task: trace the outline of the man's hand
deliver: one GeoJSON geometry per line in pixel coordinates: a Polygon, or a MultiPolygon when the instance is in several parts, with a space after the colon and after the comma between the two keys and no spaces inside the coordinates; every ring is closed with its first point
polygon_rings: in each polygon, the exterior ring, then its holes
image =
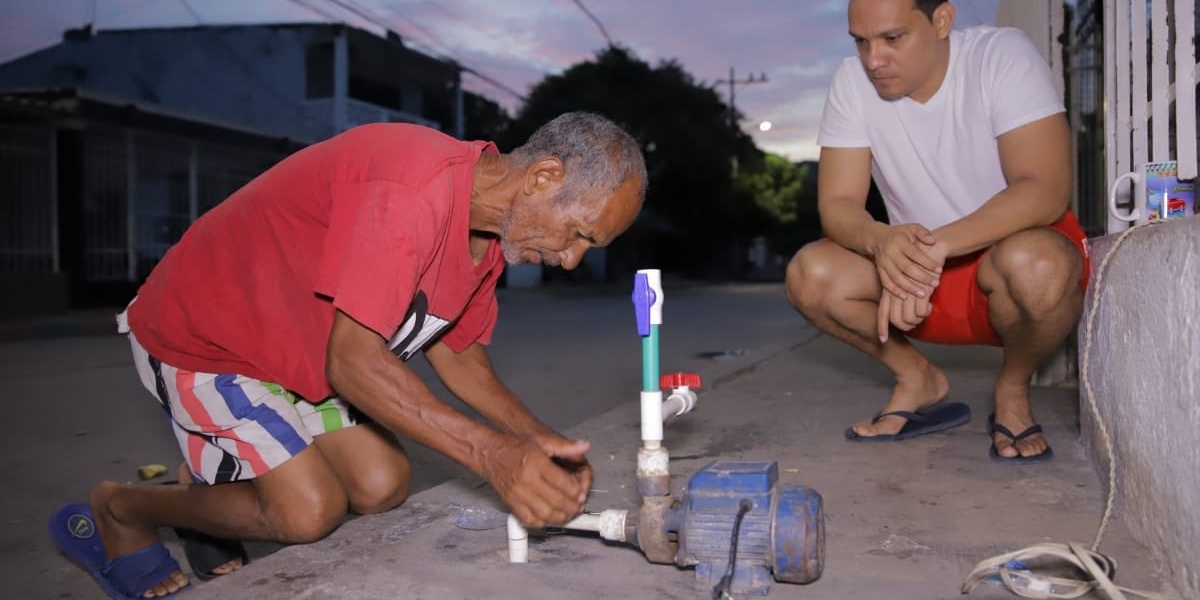
{"type": "Polygon", "coordinates": [[[877,323],[880,342],[885,344],[888,340],[891,326],[895,326],[898,330],[907,332],[919,325],[931,313],[931,301],[930,297],[920,298],[912,296],[902,300],[885,290],[882,295],[877,315],[877,323]]]}
{"type": "Polygon", "coordinates": [[[592,483],[592,470],[585,456],[591,445],[585,441],[567,439],[557,435],[539,435],[523,438],[505,434],[500,444],[489,452],[484,462],[482,475],[493,487],[519,521],[527,527],[536,528],[563,524],[581,512],[592,483]]]}
{"type": "Polygon", "coordinates": [[[912,296],[927,298],[936,286],[941,272],[942,262],[931,256],[930,249],[937,241],[931,232],[918,224],[892,225],[868,248],[873,256],[881,283],[886,290],[899,299],[905,300],[912,296]]]}
{"type": "MultiPolygon", "coordinates": [[[[891,325],[899,330],[907,332],[919,325],[931,312],[932,290],[929,295],[921,297],[910,296],[906,298],[900,298],[886,289],[882,291],[877,315],[877,328],[881,343],[887,343],[891,325]]],[[[937,272],[940,273],[946,260],[947,248],[943,242],[936,242],[931,245],[921,245],[921,249],[927,257],[938,265],[937,272]]]]}

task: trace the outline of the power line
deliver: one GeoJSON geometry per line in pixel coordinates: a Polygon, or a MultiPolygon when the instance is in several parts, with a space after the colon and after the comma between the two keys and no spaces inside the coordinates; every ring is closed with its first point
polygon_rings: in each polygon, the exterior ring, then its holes
{"type": "Polygon", "coordinates": [[[486,30],[469,21],[445,6],[439,2],[426,0],[421,3],[442,13],[448,17],[463,24],[486,37],[497,38],[503,35],[495,31],[486,30]]]}
{"type": "Polygon", "coordinates": [[[338,6],[362,18],[368,22],[378,22],[379,20],[377,16],[373,16],[365,12],[365,10],[342,0],[325,0],[328,2],[338,6]]]}
{"type": "MultiPolygon", "coordinates": [[[[37,49],[49,46],[55,42],[62,39],[62,34],[57,34],[26,45],[25,45],[7,54],[0,56],[0,63],[5,63],[17,58],[21,57],[30,52],[37,49]]],[[[135,11],[147,5],[162,0],[144,0],[144,1],[106,18],[106,21],[115,19],[135,11]]],[[[93,11],[92,23],[95,30],[95,22],[98,18],[93,11]]]]}
{"type": "Polygon", "coordinates": [[[602,22],[583,4],[582,0],[572,0],[575,5],[595,24],[610,47],[614,46],[614,44],[602,22]]]}
{"type": "MultiPolygon", "coordinates": [[[[441,54],[443,59],[454,63],[459,69],[474,76],[500,90],[512,95],[523,102],[527,101],[527,97],[523,94],[474,68],[469,66],[449,52],[434,50],[431,55],[441,54]]],[[[386,25],[391,21],[360,6],[355,5],[349,0],[325,0],[325,1],[340,7],[375,25],[386,25]]],[[[432,38],[435,43],[440,43],[437,39],[426,31],[426,35],[432,38]]],[[[299,0],[290,0],[294,3],[299,0]]],[[[419,26],[412,26],[419,29],[419,26]]]]}
{"type": "Polygon", "coordinates": [[[231,45],[227,43],[218,30],[209,27],[198,13],[187,0],[179,0],[179,2],[198,24],[211,30],[214,39],[223,47],[230,57],[244,72],[248,77],[267,91],[285,103],[290,104],[302,119],[323,127],[332,127],[332,120],[319,119],[310,114],[304,104],[289,97],[261,78],[250,65],[248,65],[231,45]]]}
{"type": "Polygon", "coordinates": [[[728,85],[729,93],[728,116],[730,128],[736,131],[738,130],[737,120],[737,112],[735,104],[735,88],[739,85],[745,85],[768,82],[766,72],[762,72],[760,76],[756,78],[753,74],[743,79],[736,79],[734,69],[731,65],[728,79],[720,79],[716,80],[715,85],[728,85]]]}
{"type": "Polygon", "coordinates": [[[459,63],[459,67],[464,71],[473,75],[493,86],[512,95],[523,102],[528,102],[527,96],[502,83],[497,80],[478,71],[472,68],[459,63]]]}
{"type": "Polygon", "coordinates": [[[342,20],[335,15],[301,0],[288,0],[291,2],[321,16],[330,22],[335,23],[339,22],[342,20]]]}
{"type": "Polygon", "coordinates": [[[442,54],[458,62],[462,62],[455,58],[447,49],[449,46],[436,35],[415,21],[405,18],[394,6],[387,5],[393,18],[398,20],[407,26],[421,33],[429,42],[428,46],[436,54],[442,54]],[[443,50],[436,50],[437,46],[443,48],[443,50]]]}

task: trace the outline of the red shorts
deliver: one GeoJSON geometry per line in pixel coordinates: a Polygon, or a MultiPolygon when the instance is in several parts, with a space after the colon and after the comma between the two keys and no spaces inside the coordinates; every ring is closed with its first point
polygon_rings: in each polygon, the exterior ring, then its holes
{"type": "MultiPolygon", "coordinates": [[[[977,283],[978,270],[987,249],[950,259],[944,265],[939,285],[931,299],[931,314],[919,325],[905,334],[909,337],[928,342],[944,344],[982,344],[1001,346],[1001,341],[990,324],[988,299],[977,283]]],[[[1086,289],[1090,271],[1090,262],[1085,244],[1086,236],[1073,214],[1068,211],[1061,219],[1049,227],[1065,235],[1078,249],[1083,260],[1083,273],[1080,280],[1080,289],[1086,289]]]]}

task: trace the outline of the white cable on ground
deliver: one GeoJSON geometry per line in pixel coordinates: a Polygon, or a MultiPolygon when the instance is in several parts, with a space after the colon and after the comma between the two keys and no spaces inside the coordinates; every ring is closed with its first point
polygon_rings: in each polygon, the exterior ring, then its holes
{"type": "Polygon", "coordinates": [[[1108,462],[1108,491],[1105,509],[1095,538],[1090,549],[1079,543],[1047,543],[1037,544],[1018,551],[982,560],[966,577],[961,590],[963,594],[969,593],[982,583],[996,576],[1008,590],[1019,596],[1041,600],[1078,598],[1098,588],[1111,600],[1128,600],[1127,593],[1154,600],[1181,600],[1176,597],[1124,588],[1116,585],[1110,580],[1117,563],[1097,551],[1112,514],[1117,482],[1114,451],[1111,438],[1104,419],[1100,415],[1092,389],[1089,375],[1090,355],[1103,278],[1109,262],[1132,232],[1156,221],[1130,228],[1120,234],[1096,270],[1093,286],[1093,296],[1086,324],[1080,374],[1084,392],[1102,438],[1108,462]],[[1032,570],[1008,568],[1010,561],[1023,561],[1047,557],[1063,560],[1087,574],[1088,579],[1076,579],[1035,574],[1032,570]]]}

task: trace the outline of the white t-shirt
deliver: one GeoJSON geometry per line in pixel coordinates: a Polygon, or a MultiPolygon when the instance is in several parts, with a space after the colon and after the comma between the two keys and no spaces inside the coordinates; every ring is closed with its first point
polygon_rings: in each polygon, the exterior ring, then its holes
{"type": "Polygon", "coordinates": [[[1010,28],[976,27],[950,33],[950,59],[945,79],[935,95],[922,105],[906,97],[890,102],[879,97],[858,57],[846,58],[836,72],[826,102],[817,144],[824,147],[870,148],[872,155],[872,175],[884,199],[891,224],[919,223],[931,230],[969,215],[1007,185],[1001,167],[997,137],[1013,129],[1065,110],[1045,59],[1021,30],[1010,28]]]}

